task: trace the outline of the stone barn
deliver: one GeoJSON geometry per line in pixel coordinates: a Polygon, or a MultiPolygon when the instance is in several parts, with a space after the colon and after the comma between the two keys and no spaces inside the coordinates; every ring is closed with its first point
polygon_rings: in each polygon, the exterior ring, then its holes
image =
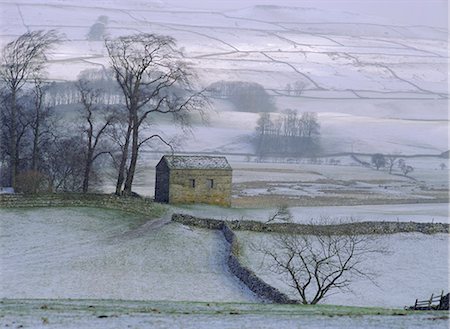
{"type": "Polygon", "coordinates": [[[231,205],[231,197],[232,169],[225,157],[211,156],[179,156],[167,155],[162,157],[156,167],[155,200],[157,202],[176,204],[179,203],[202,203],[218,205],[227,207],[231,205]]]}

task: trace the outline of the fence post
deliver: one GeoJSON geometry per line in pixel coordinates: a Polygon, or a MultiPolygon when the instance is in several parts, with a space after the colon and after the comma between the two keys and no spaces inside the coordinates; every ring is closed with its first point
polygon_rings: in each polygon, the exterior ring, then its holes
{"type": "Polygon", "coordinates": [[[430,298],[428,308],[431,308],[432,303],[433,299],[433,294],[434,296],[433,292],[430,298]]]}

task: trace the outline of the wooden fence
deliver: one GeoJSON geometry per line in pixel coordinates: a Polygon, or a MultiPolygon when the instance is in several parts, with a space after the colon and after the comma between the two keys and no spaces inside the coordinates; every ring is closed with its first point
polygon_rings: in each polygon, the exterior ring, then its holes
{"type": "Polygon", "coordinates": [[[443,290],[440,295],[436,295],[432,294],[430,298],[426,300],[420,300],[416,299],[414,306],[407,307],[407,309],[414,310],[439,310],[443,300],[445,296],[443,290]]]}

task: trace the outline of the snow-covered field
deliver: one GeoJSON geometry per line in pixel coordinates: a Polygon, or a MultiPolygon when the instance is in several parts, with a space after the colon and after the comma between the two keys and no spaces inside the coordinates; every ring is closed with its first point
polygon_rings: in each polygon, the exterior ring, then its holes
{"type": "MultiPolygon", "coordinates": [[[[449,238],[448,234],[428,235],[414,233],[412,234],[399,234],[377,237],[374,243],[387,247],[391,253],[387,255],[373,255],[367,260],[366,270],[377,274],[376,281],[377,285],[366,279],[357,279],[351,285],[352,292],[339,292],[335,291],[326,299],[325,303],[342,305],[365,306],[378,306],[400,308],[414,303],[415,299],[424,300],[432,293],[439,294],[443,289],[446,293],[450,289],[449,274],[449,238]]],[[[263,243],[270,248],[271,242],[270,234],[238,231],[236,233],[242,247],[242,259],[251,268],[266,282],[295,297],[295,292],[288,287],[284,278],[270,271],[267,267],[268,257],[264,258],[264,253],[254,247],[263,243]]]]}
{"type": "MultiPolygon", "coordinates": [[[[170,328],[271,328],[275,327],[298,328],[299,323],[310,328],[424,328],[447,328],[448,317],[426,313],[410,314],[399,317],[387,310],[334,308],[330,306],[307,307],[303,306],[246,304],[229,302],[257,302],[256,298],[226,270],[223,237],[218,232],[189,228],[180,224],[168,223],[165,219],[152,221],[119,212],[85,208],[43,208],[39,209],[0,209],[0,254],[1,292],[0,322],[1,327],[63,328],[147,327],[170,328]],[[210,301],[201,305],[188,301],[210,301]]],[[[379,238],[379,243],[387,245],[394,253],[368,259],[369,268],[379,273],[377,287],[363,280],[354,282],[352,293],[342,293],[330,296],[325,302],[331,304],[377,306],[399,308],[413,303],[416,297],[427,298],[431,292],[439,293],[441,289],[448,289],[448,235],[397,234],[379,238]]],[[[261,267],[262,255],[252,248],[252,244],[262,240],[271,242],[267,234],[244,232],[236,232],[242,247],[241,256],[245,263],[267,282],[282,290],[287,288],[278,277],[261,267]]]]}
{"type": "Polygon", "coordinates": [[[158,221],[145,219],[121,212],[88,208],[45,208],[39,209],[0,209],[0,298],[45,298],[147,300],[243,302],[257,300],[227,269],[225,262],[226,242],[219,232],[193,229],[163,220],[158,221]]]}

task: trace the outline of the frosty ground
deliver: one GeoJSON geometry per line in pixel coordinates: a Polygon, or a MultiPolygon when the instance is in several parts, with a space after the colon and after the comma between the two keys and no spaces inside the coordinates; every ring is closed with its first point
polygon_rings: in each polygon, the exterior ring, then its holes
{"type": "Polygon", "coordinates": [[[318,328],[353,329],[362,328],[377,329],[425,328],[435,329],[447,328],[448,316],[429,312],[413,313],[398,310],[351,308],[328,306],[306,306],[276,305],[234,303],[197,303],[163,302],[149,301],[145,302],[127,301],[103,301],[91,300],[87,301],[65,300],[16,300],[2,302],[3,315],[0,319],[0,324],[6,327],[63,328],[73,329],[77,328],[122,328],[126,327],[141,328],[155,327],[160,328],[225,328],[318,328]]]}
{"type": "MultiPolygon", "coordinates": [[[[0,257],[2,266],[1,297],[11,299],[33,299],[46,298],[148,300],[223,302],[256,302],[260,300],[235,278],[228,270],[226,264],[226,242],[221,234],[213,230],[198,229],[171,222],[167,219],[149,220],[121,212],[91,208],[43,208],[39,209],[0,209],[1,246],[0,257]]],[[[377,306],[401,308],[414,302],[416,298],[438,292],[448,286],[448,235],[426,235],[416,233],[377,237],[380,244],[387,245],[392,252],[389,256],[372,257],[367,264],[369,270],[379,274],[378,286],[372,285],[370,281],[355,282],[354,291],[331,296],[329,302],[333,304],[365,306],[377,306]]],[[[270,240],[270,235],[246,232],[237,232],[243,248],[243,260],[266,281],[282,289],[286,288],[277,276],[269,273],[261,265],[262,255],[250,248],[255,241],[270,240]]]]}
{"type": "MultiPolygon", "coordinates": [[[[329,305],[315,307],[266,305],[229,273],[225,264],[225,242],[218,232],[193,228],[170,222],[166,218],[150,220],[118,211],[90,208],[43,208],[39,209],[0,209],[1,281],[1,310],[0,323],[4,326],[19,326],[61,328],[98,328],[123,325],[191,328],[215,327],[219,328],[248,327],[270,328],[275,325],[290,328],[306,327],[313,328],[408,328],[423,326],[424,320],[428,328],[444,328],[449,320],[446,315],[429,313],[413,314],[400,310],[406,304],[411,304],[414,298],[445,286],[449,273],[444,250],[448,242],[448,235],[431,236],[419,234],[410,234],[379,238],[393,245],[394,253],[386,258],[371,259],[369,265],[374,269],[382,269],[378,287],[366,282],[355,282],[355,292],[333,296],[327,302],[348,305],[393,307],[394,311],[387,308],[355,308],[329,305]]],[[[253,241],[262,238],[260,233],[239,232],[238,237],[243,243],[243,259],[266,281],[284,290],[283,283],[260,267],[261,257],[249,249],[253,241]]]]}

